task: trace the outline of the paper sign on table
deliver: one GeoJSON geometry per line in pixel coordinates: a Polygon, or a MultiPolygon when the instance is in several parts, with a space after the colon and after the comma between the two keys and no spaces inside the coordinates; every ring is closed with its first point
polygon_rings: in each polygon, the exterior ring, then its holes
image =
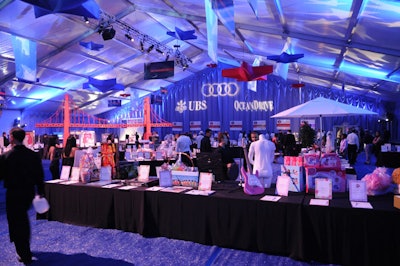
{"type": "Polygon", "coordinates": [[[351,204],[353,208],[360,208],[369,209],[373,209],[372,205],[368,202],[358,202],[352,201],[351,204]]]}
{"type": "Polygon", "coordinates": [[[213,175],[212,173],[200,172],[199,181],[198,190],[205,191],[210,191],[212,186],[213,175]]]}
{"type": "Polygon", "coordinates": [[[193,195],[197,195],[208,196],[213,194],[216,192],[213,190],[206,190],[208,191],[204,190],[205,191],[201,190],[191,190],[184,193],[186,194],[193,195]]]}
{"type": "Polygon", "coordinates": [[[290,181],[290,177],[286,175],[281,175],[283,176],[278,176],[276,186],[276,194],[282,196],[288,196],[289,187],[290,181]]]}
{"type": "Polygon", "coordinates": [[[332,199],[332,181],[331,179],[323,178],[316,178],[315,181],[315,198],[318,199],[328,199],[328,200],[332,199]]]}
{"type": "Polygon", "coordinates": [[[147,182],[149,181],[150,165],[140,165],[138,169],[138,181],[143,182],[147,182]]]}
{"type": "Polygon", "coordinates": [[[260,200],[265,201],[269,201],[276,202],[280,200],[282,198],[279,196],[269,195],[265,195],[265,196],[260,199],[260,200]]]}
{"type": "Polygon", "coordinates": [[[100,169],[100,180],[103,181],[110,181],[111,179],[111,175],[112,171],[111,166],[102,166],[100,169]]]}
{"type": "Polygon", "coordinates": [[[79,167],[72,167],[71,175],[70,180],[75,181],[79,181],[79,177],[80,171],[79,167]]]}
{"type": "Polygon", "coordinates": [[[329,200],[325,199],[311,199],[310,201],[310,205],[325,206],[329,206],[329,200]]]}
{"type": "Polygon", "coordinates": [[[349,180],[349,197],[350,201],[361,202],[366,202],[368,201],[367,194],[366,185],[365,181],[359,180],[349,180]]]}
{"type": "Polygon", "coordinates": [[[156,151],[155,155],[155,159],[158,160],[163,160],[163,153],[160,151],[156,151]]]}
{"type": "Polygon", "coordinates": [[[62,168],[60,176],[61,181],[62,180],[69,180],[71,170],[71,166],[63,165],[62,168]]]}
{"type": "Polygon", "coordinates": [[[172,175],[170,171],[169,170],[159,171],[159,186],[162,187],[172,187],[172,175]]]}

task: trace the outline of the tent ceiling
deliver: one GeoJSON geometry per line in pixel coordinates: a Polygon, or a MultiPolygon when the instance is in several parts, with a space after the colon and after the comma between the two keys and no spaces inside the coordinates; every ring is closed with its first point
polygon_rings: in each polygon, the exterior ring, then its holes
{"type": "MultiPolygon", "coordinates": [[[[49,112],[55,111],[62,103],[65,93],[69,93],[75,105],[92,114],[97,114],[110,110],[106,102],[110,99],[121,99],[124,104],[130,100],[119,95],[126,93],[140,97],[147,95],[206,68],[212,62],[207,53],[207,33],[204,1],[186,0],[96,0],[104,14],[114,19],[113,26],[116,31],[114,39],[105,41],[97,32],[99,21],[91,19],[88,25],[81,16],[58,13],[35,18],[33,6],[20,1],[0,0],[0,88],[5,89],[6,102],[5,109],[16,109],[49,112]],[[143,64],[156,61],[164,61],[166,56],[156,52],[142,52],[138,40],[132,43],[124,35],[128,32],[120,25],[128,25],[171,49],[175,49],[173,45],[180,44],[179,51],[192,61],[186,70],[176,66],[174,76],[166,79],[144,80],[143,64]],[[31,84],[15,80],[15,63],[11,35],[23,37],[37,42],[38,82],[31,84]],[[99,79],[117,78],[117,82],[124,85],[125,91],[114,91],[103,93],[93,90],[83,89],[82,84],[88,81],[88,77],[99,79]],[[165,33],[175,31],[175,27],[185,30],[195,30],[196,40],[179,41],[165,33]],[[80,41],[103,44],[104,48],[97,51],[87,49],[79,45],[80,41]]],[[[305,57],[289,65],[288,80],[294,83],[300,82],[335,89],[348,91],[395,102],[400,98],[400,1],[370,0],[341,1],[291,0],[258,0],[258,18],[254,13],[247,0],[234,0],[235,35],[231,34],[221,22],[218,27],[218,61],[238,65],[242,60],[251,64],[258,57],[264,64],[277,65],[274,61],[268,60],[267,56],[281,53],[286,42],[292,53],[303,53],[305,57]]]]}

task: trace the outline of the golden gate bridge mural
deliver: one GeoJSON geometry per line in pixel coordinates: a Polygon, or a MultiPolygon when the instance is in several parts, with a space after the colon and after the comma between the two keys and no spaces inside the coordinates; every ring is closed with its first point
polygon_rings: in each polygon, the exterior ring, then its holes
{"type": "Polygon", "coordinates": [[[71,108],[70,105],[69,95],[66,93],[63,105],[58,108],[56,112],[43,122],[34,124],[36,128],[64,128],[64,144],[70,133],[70,128],[118,128],[141,127],[145,127],[143,139],[147,140],[151,135],[151,129],[154,127],[172,127],[173,124],[162,119],[155,113],[151,107],[150,97],[145,97],[143,102],[144,112],[143,123],[110,123],[109,120],[90,115],[77,108],[71,108]]]}

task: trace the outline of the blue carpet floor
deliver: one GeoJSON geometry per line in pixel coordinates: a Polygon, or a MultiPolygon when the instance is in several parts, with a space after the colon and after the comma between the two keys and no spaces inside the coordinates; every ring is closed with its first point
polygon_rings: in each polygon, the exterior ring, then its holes
{"type": "MultiPolygon", "coordinates": [[[[279,265],[286,266],[309,265],[324,265],[322,264],[301,262],[285,257],[243,251],[203,245],[191,242],[164,238],[145,238],[138,234],[108,229],[101,229],[70,225],[57,222],[35,219],[35,213],[32,208],[29,213],[31,220],[32,234],[31,245],[34,255],[38,260],[33,262],[32,265],[94,265],[98,266],[119,265],[203,265],[279,265]]],[[[0,266],[23,265],[17,261],[14,246],[9,240],[8,229],[5,211],[5,193],[2,182],[0,182],[0,243],[2,243],[0,261],[0,266]]],[[[355,166],[357,172],[358,180],[375,169],[374,165],[363,165],[364,160],[362,152],[355,166]]],[[[43,161],[46,172],[46,180],[51,179],[48,170],[48,161],[43,161]]],[[[280,164],[274,164],[275,171],[279,171],[280,164]]]]}

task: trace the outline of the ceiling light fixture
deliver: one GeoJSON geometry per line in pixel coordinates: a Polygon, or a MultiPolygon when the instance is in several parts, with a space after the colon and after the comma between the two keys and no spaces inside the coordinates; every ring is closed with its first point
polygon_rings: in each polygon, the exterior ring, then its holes
{"type": "Polygon", "coordinates": [[[143,53],[144,51],[144,45],[143,41],[140,41],[140,49],[143,53]]]}
{"type": "Polygon", "coordinates": [[[106,29],[112,25],[116,25],[120,28],[127,33],[125,36],[129,35],[132,39],[140,40],[139,47],[140,51],[150,53],[154,48],[161,55],[166,55],[166,61],[168,61],[173,55],[176,66],[188,68],[188,62],[192,61],[179,51],[180,45],[178,44],[174,45],[172,48],[141,32],[137,29],[129,25],[125,22],[120,20],[114,16],[108,14],[101,10],[101,18],[99,24],[99,32],[100,34],[106,29]],[[180,63],[181,61],[186,63],[182,64],[180,63]],[[147,50],[143,49],[148,46],[147,50]]]}
{"type": "Polygon", "coordinates": [[[147,52],[148,53],[149,53],[154,49],[154,45],[152,44],[148,47],[147,52]]]}
{"type": "Polygon", "coordinates": [[[125,37],[132,42],[134,42],[134,38],[127,33],[126,35],[125,33],[125,37]]]}
{"type": "Polygon", "coordinates": [[[113,39],[116,33],[115,29],[112,28],[114,27],[107,27],[109,28],[104,28],[101,34],[102,34],[102,37],[104,41],[113,39]]]}
{"type": "Polygon", "coordinates": [[[157,47],[156,50],[158,53],[163,54],[165,53],[162,51],[157,47]]]}

